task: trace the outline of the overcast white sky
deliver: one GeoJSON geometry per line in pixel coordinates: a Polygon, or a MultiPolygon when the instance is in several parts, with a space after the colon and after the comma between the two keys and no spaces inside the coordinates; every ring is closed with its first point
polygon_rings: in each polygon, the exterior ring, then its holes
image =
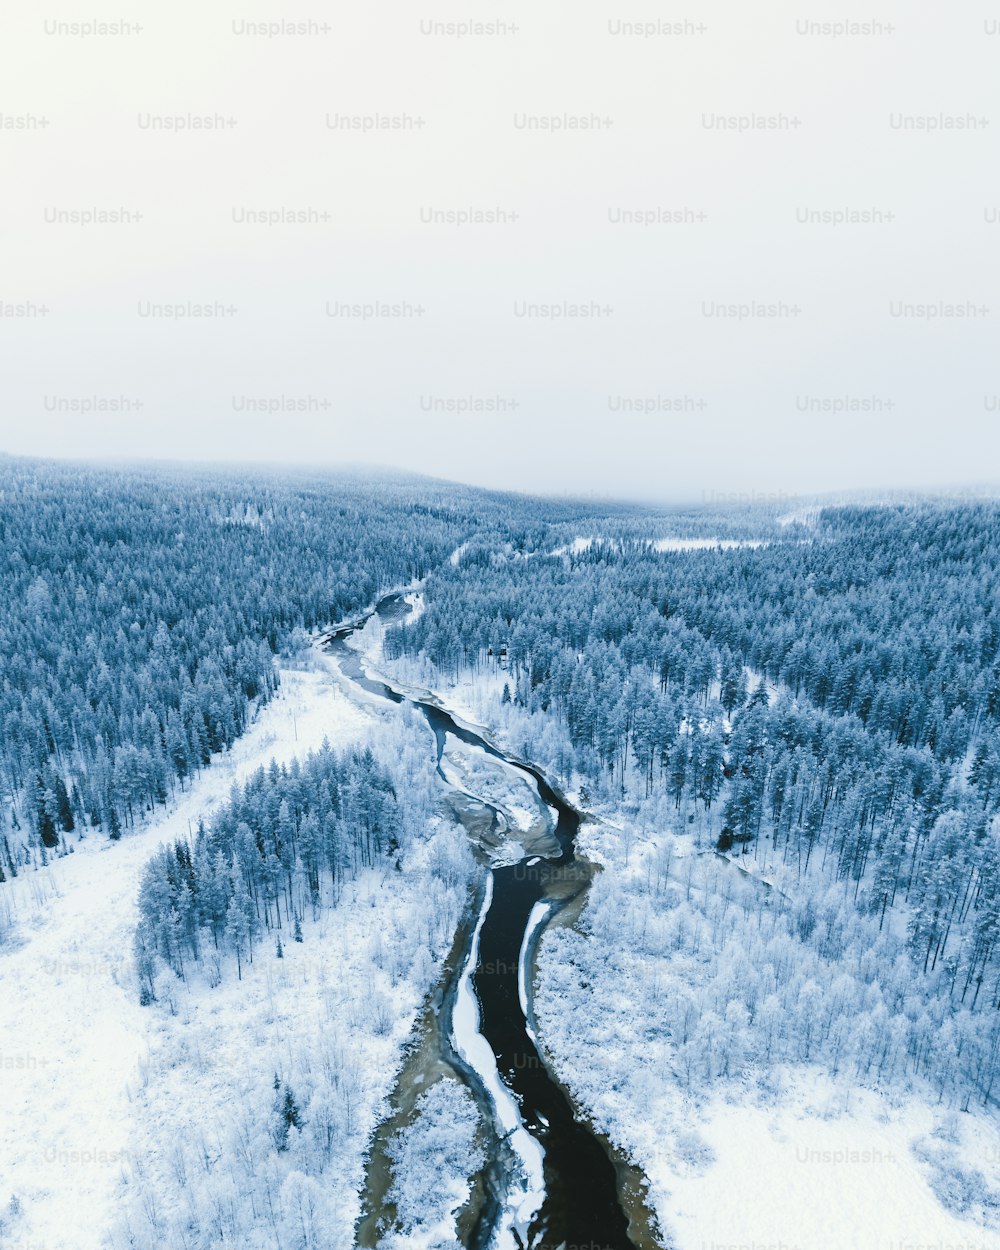
{"type": "Polygon", "coordinates": [[[1000,204],[1000,22],[978,5],[852,7],[784,3],[633,4],[401,3],[87,4],[8,0],[0,17],[0,239],[1,450],[41,455],[380,462],[483,484],[533,490],[695,497],[962,483],[1000,476],[1000,365],[998,359],[1000,204]],[[65,23],[127,20],[143,29],[76,35],[65,23]],[[393,118],[403,129],[346,132],[336,121],[393,118]],[[214,118],[213,130],[163,130],[163,118],[214,118]],[[600,122],[579,130],[539,130],[549,118],[600,122]],[[340,306],[394,305],[395,315],[363,317],[340,306]],[[304,23],[300,32],[260,33],[254,23],[304,23]],[[445,215],[471,211],[500,218],[459,224],[445,215]],[[486,27],[461,36],[443,24],[472,21],[486,27]],[[71,215],[98,212],[127,219],[84,223],[71,215]],[[164,315],[208,305],[210,317],[164,315]],[[269,224],[252,213],[305,216],[269,224]],[[845,34],[821,23],[869,23],[845,34]]]}

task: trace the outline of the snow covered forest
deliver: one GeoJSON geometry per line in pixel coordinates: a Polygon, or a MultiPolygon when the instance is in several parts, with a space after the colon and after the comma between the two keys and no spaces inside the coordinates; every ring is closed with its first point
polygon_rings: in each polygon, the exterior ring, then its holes
{"type": "Polygon", "coordinates": [[[722,1098],[750,1133],[751,1109],[826,1088],[854,1126],[897,1118],[918,1177],[908,1232],[1000,1246],[1000,504],[945,499],[806,507],[659,508],[508,495],[402,476],[90,468],[0,459],[0,1002],[0,1061],[20,1110],[0,1146],[0,1244],[73,1246],[75,1202],[95,1225],[86,1249],[317,1250],[480,1245],[504,1198],[509,1134],[454,1035],[455,984],[475,948],[498,867],[556,863],[557,797],[517,766],[539,769],[582,817],[575,850],[586,876],[543,889],[536,951],[514,946],[515,969],[477,969],[485,1020],[488,976],[509,976],[541,1059],[624,1171],[642,1176],[641,1197],[621,1198],[632,1248],[701,1245],[717,1212],[697,1185],[718,1173],[706,1135],[722,1098]],[[113,1129],[124,1163],[99,1173],[63,1166],[76,1140],[106,1141],[113,1129]],[[56,1169],[41,1182],[15,1139],[29,1117],[38,1153],[60,1128],[56,1169]],[[63,1068],[42,1077],[26,1062],[49,1029],[67,1044],[63,1068]],[[357,621],[358,632],[334,655],[329,627],[357,621]],[[406,592],[383,621],[373,609],[393,591],[406,592]]]}
{"type": "Polygon", "coordinates": [[[137,936],[137,965],[146,1002],[155,999],[156,955],[181,979],[187,963],[202,960],[202,932],[209,933],[216,951],[222,938],[236,958],[239,977],[244,959],[252,963],[254,943],[262,933],[275,932],[302,942],[301,918],[308,907],[315,913],[321,902],[321,886],[335,901],[343,878],[353,879],[359,866],[371,867],[399,847],[400,811],[389,772],[378,767],[370,749],[359,755],[340,759],[326,748],[300,766],[261,768],[213,821],[210,832],[200,825],[193,847],[182,841],[156,855],[148,865],[140,896],[140,924],[137,936]]]}
{"type": "Polygon", "coordinates": [[[976,507],[840,508],[824,512],[809,531],[757,546],[662,553],[643,540],[597,541],[527,561],[490,542],[475,545],[427,579],[424,612],[386,638],[388,656],[426,657],[446,680],[469,670],[499,674],[526,752],[609,803],[631,801],[646,821],[688,829],[779,886],[769,893],[727,883],[718,902],[701,899],[713,923],[695,925],[671,899],[655,910],[663,941],[718,964],[719,992],[710,1000],[680,992],[667,1005],[666,1031],[687,1045],[689,1079],[707,1079],[757,1058],[822,1056],[834,1069],[848,1060],[873,1080],[909,1071],[923,1074],[963,1102],[991,1100],[1000,1058],[1000,873],[997,813],[1000,808],[1000,508],[976,507]],[[824,1003],[819,1024],[812,996],[824,1003]]]}
{"type": "MultiPolygon", "coordinates": [[[[0,785],[6,797],[6,839],[0,842],[0,874],[14,873],[27,857],[43,858],[77,829],[100,828],[114,839],[143,812],[163,803],[244,730],[254,707],[266,702],[276,689],[273,656],[293,634],[350,617],[387,589],[422,578],[476,528],[483,517],[513,510],[499,495],[397,481],[331,480],[221,471],[108,471],[0,458],[0,584],[3,594],[0,637],[5,664],[0,692],[0,785]]],[[[518,509],[518,523],[531,527],[539,508],[518,509]]]]}
{"type": "Polygon", "coordinates": [[[0,462],[0,576],[5,604],[0,627],[5,664],[0,699],[3,780],[13,829],[31,834],[5,846],[0,871],[14,872],[25,848],[41,855],[78,827],[101,827],[114,838],[146,808],[162,803],[246,727],[252,707],[272,697],[275,680],[271,655],[292,628],[308,629],[361,608],[383,588],[420,576],[449,551],[462,531],[461,512],[427,510],[404,527],[390,488],[377,497],[358,486],[346,487],[335,505],[310,481],[249,483],[238,476],[119,474],[10,462],[0,462]]]}

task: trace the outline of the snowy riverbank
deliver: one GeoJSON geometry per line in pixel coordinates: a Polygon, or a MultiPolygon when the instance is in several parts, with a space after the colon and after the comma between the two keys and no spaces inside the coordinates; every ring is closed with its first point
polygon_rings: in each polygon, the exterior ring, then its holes
{"type": "MultiPolygon", "coordinates": [[[[577,848],[605,867],[575,928],[556,922],[544,933],[538,949],[535,1011],[542,1046],[559,1077],[599,1128],[646,1173],[666,1241],[681,1250],[699,1250],[708,1245],[781,1245],[807,1250],[928,1245],[1000,1250],[1000,1131],[996,1119],[973,1106],[965,1113],[950,1109],[920,1080],[861,1085],[846,1069],[835,1076],[816,1063],[746,1063],[739,1050],[746,1034],[739,1003],[726,1010],[725,976],[741,974],[713,957],[687,958],[685,934],[667,933],[680,913],[668,917],[682,894],[698,906],[699,890],[726,894],[733,869],[687,836],[674,836],[670,812],[646,812],[640,827],[607,799],[596,804],[601,819],[583,826],[577,848]],[[683,1044],[677,1030],[679,1003],[704,992],[723,1002],[717,1013],[691,1009],[697,1035],[683,1044]],[[700,1087],[689,1069],[695,1055],[717,1057],[716,1078],[700,1087]]],[[[500,701],[507,674],[500,668],[446,679],[423,660],[386,661],[373,629],[364,640],[373,662],[411,685],[423,687],[517,752],[531,732],[533,761],[551,769],[558,766],[560,731],[500,701]]]]}

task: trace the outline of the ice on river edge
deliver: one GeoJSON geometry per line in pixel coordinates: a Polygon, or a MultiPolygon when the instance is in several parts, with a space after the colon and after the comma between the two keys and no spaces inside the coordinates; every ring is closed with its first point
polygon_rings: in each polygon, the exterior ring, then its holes
{"type": "Polygon", "coordinates": [[[522,1175],[509,1193],[492,1242],[496,1250],[517,1250],[519,1245],[527,1244],[527,1230],[540,1209],[545,1196],[543,1147],[524,1127],[516,1100],[500,1077],[493,1051],[480,1031],[480,1006],[471,980],[478,962],[480,933],[493,898],[493,879],[491,874],[487,880],[484,898],[466,963],[459,982],[452,1018],[452,1043],[457,1053],[478,1075],[490,1099],[503,1134],[520,1163],[522,1175]]]}
{"type": "MultiPolygon", "coordinates": [[[[531,1026],[528,993],[528,979],[530,975],[530,954],[536,934],[545,923],[554,905],[548,900],[540,900],[533,905],[525,930],[518,961],[518,989],[520,1006],[526,1021],[527,1032],[532,1042],[537,1046],[538,1040],[531,1026]]],[[[528,863],[538,862],[535,858],[528,863]]]]}

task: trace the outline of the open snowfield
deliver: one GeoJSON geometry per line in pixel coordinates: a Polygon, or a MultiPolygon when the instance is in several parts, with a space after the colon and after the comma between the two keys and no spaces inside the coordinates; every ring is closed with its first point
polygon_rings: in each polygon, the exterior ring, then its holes
{"type": "MultiPolygon", "coordinates": [[[[0,951],[0,1076],[3,1082],[4,1113],[0,1126],[0,1211],[6,1215],[12,1196],[20,1203],[21,1215],[9,1220],[2,1244],[22,1250],[98,1250],[115,1213],[116,1194],[133,1160],[136,1133],[134,1092],[147,1080],[159,1012],[140,1008],[130,969],[138,884],[146,861],[159,844],[180,836],[225,799],[232,784],[271,759],[286,760],[320,745],[325,737],[337,747],[361,736],[369,722],[325,672],[284,670],[280,692],[240,741],[202,773],[166,814],[159,814],[144,828],[113,843],[95,832],[75,846],[75,853],[3,887],[12,897],[15,925],[13,943],[0,951]]],[[[202,1036],[201,1045],[212,1047],[211,1036],[202,1036]]]]}
{"type": "MultiPolygon", "coordinates": [[[[873,1093],[836,1089],[826,1077],[799,1073],[780,1100],[747,1105],[715,1098],[704,1110],[678,1118],[673,1135],[688,1151],[673,1149],[671,1158],[648,1143],[656,1164],[652,1171],[654,1197],[673,1234],[677,1250],[698,1250],[715,1245],[785,1246],[792,1250],[936,1250],[999,1250],[1000,1235],[944,1210],[930,1186],[931,1174],[914,1152],[926,1148],[948,1150],[949,1117],[915,1097],[892,1102],[873,1093]]],[[[987,1171],[995,1169],[999,1136],[979,1118],[961,1117],[960,1142],[950,1147],[968,1165],[987,1171]]]]}
{"type": "Polygon", "coordinates": [[[755,549],[766,545],[765,540],[747,539],[692,538],[681,538],[672,537],[655,540],[652,544],[653,550],[660,552],[676,552],[698,550],[729,550],[741,548],[755,549]]]}
{"type": "MultiPolygon", "coordinates": [[[[641,540],[653,550],[659,552],[674,552],[746,548],[756,548],[766,545],[765,540],[749,539],[725,539],[713,537],[683,538],[679,537],[666,537],[659,539],[641,540]]],[[[569,554],[581,554],[591,548],[596,540],[594,537],[578,536],[570,544],[553,550],[550,554],[554,556],[569,554]]],[[[614,541],[605,538],[600,541],[615,547],[619,545],[614,541]]]]}

